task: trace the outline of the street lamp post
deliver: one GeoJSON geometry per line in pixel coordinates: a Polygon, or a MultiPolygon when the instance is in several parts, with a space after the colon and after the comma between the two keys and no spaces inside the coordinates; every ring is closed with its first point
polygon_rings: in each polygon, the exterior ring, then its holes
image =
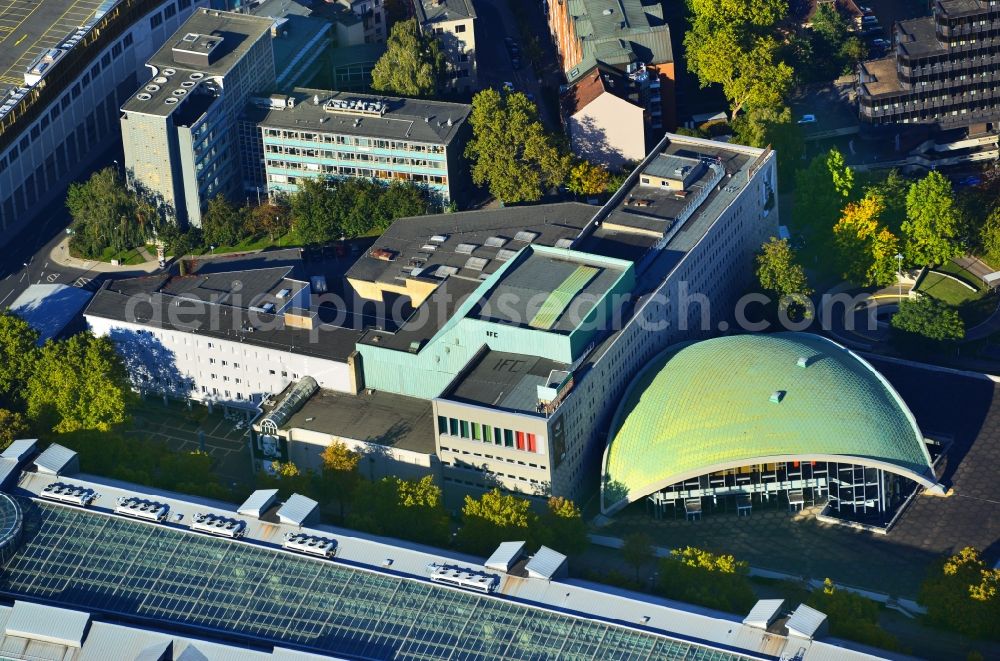
{"type": "Polygon", "coordinates": [[[902,299],[902,269],[901,271],[903,256],[900,252],[896,254],[895,259],[897,260],[898,266],[897,280],[898,286],[899,298],[902,299]]]}

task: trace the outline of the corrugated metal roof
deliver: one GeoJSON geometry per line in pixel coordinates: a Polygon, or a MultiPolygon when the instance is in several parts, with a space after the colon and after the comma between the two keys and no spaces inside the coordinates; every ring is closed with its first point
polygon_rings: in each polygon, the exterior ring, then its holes
{"type": "Polygon", "coordinates": [[[72,474],[78,470],[77,453],[57,443],[53,443],[36,458],[34,463],[38,471],[57,475],[72,474]]]}
{"type": "Polygon", "coordinates": [[[546,546],[542,546],[525,566],[525,569],[531,577],[550,579],[556,576],[567,560],[566,556],[546,546]]]}
{"type": "Polygon", "coordinates": [[[523,553],[526,541],[509,541],[502,542],[484,564],[485,567],[502,571],[507,572],[520,557],[523,553]]]}
{"type": "Polygon", "coordinates": [[[19,462],[11,459],[4,458],[0,458],[0,486],[4,487],[9,486],[7,483],[20,474],[20,466],[19,462]]]}
{"type": "Polygon", "coordinates": [[[825,614],[804,604],[800,604],[791,615],[786,624],[789,634],[812,639],[827,618],[825,614]]]}
{"type": "Polygon", "coordinates": [[[744,619],[743,624],[761,629],[766,629],[777,617],[784,604],[784,599],[761,599],[755,605],[744,619]]]}
{"type": "Polygon", "coordinates": [[[237,513],[258,518],[273,504],[277,497],[278,489],[255,490],[238,509],[237,513]]]}
{"type": "Polygon", "coordinates": [[[168,639],[157,641],[146,647],[135,657],[134,661],[160,661],[166,651],[171,647],[172,641],[168,639]]]}
{"type": "Polygon", "coordinates": [[[193,645],[188,645],[188,647],[180,654],[176,657],[176,661],[209,661],[207,656],[196,647],[193,645]]]}
{"type": "Polygon", "coordinates": [[[73,647],[80,647],[90,618],[88,613],[15,600],[13,608],[5,627],[5,633],[9,636],[16,636],[73,647]]]}
{"type": "Polygon", "coordinates": [[[20,439],[12,442],[0,455],[0,457],[17,461],[21,461],[27,456],[34,452],[37,445],[37,439],[20,439]]]}
{"type": "Polygon", "coordinates": [[[287,523],[300,526],[306,523],[317,513],[318,507],[318,502],[302,495],[295,493],[280,507],[277,513],[278,519],[283,523],[287,523]]]}

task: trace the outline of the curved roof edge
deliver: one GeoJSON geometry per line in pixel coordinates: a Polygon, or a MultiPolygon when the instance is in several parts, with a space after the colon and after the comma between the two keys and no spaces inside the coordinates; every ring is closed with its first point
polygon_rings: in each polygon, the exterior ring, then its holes
{"type": "Polygon", "coordinates": [[[667,476],[657,481],[636,490],[627,490],[621,498],[609,506],[604,502],[609,489],[606,480],[601,481],[601,510],[603,514],[612,514],[638,500],[679,482],[720,471],[756,464],[761,464],[798,461],[802,462],[815,461],[849,463],[867,467],[881,469],[909,479],[930,490],[938,492],[943,490],[932,471],[921,473],[903,468],[899,465],[869,457],[816,453],[809,453],[798,455],[770,455],[719,463],[707,466],[702,469],[689,471],[667,476]]]}
{"type": "MultiPolygon", "coordinates": [[[[836,455],[814,454],[767,456],[707,466],[705,470],[691,471],[668,477],[654,483],[649,490],[645,487],[633,497],[631,491],[626,491],[624,496],[608,507],[605,502],[607,489],[607,462],[613,439],[609,439],[602,455],[601,465],[600,504],[602,514],[613,514],[629,504],[678,482],[721,470],[736,468],[754,463],[773,463],[779,461],[842,461],[849,459],[858,465],[880,468],[912,480],[929,490],[939,494],[944,493],[944,487],[938,482],[933,470],[933,463],[925,444],[920,445],[928,467],[925,472],[919,473],[891,463],[872,458],[852,455],[836,455]]],[[[845,352],[860,363],[875,376],[898,403],[918,438],[924,438],[915,418],[903,399],[887,379],[870,363],[851,349],[825,336],[808,333],[845,352]]],[[[620,427],[623,413],[622,403],[627,401],[644,374],[658,365],[660,357],[672,353],[699,342],[698,340],[686,340],[669,346],[651,358],[643,368],[635,375],[622,395],[617,409],[609,428],[612,434],[620,427]]]]}

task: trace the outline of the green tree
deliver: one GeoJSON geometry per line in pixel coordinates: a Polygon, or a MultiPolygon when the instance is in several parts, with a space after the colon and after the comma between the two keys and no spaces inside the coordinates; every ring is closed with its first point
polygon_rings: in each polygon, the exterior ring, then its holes
{"type": "Polygon", "coordinates": [[[876,602],[857,594],[836,588],[828,577],[822,587],[815,589],[808,597],[806,604],[819,610],[827,615],[831,635],[888,650],[900,651],[901,647],[897,639],[878,625],[879,606],[876,602]]]}
{"type": "Polygon", "coordinates": [[[637,532],[626,535],[623,539],[623,545],[621,549],[622,560],[635,570],[635,579],[637,583],[640,579],[640,569],[655,560],[656,556],[653,546],[653,540],[647,533],[641,532],[637,532]]]}
{"type": "Polygon", "coordinates": [[[956,203],[950,182],[940,172],[932,171],[922,179],[911,185],[906,198],[907,218],[901,225],[905,240],[905,250],[910,263],[923,265],[942,264],[963,251],[959,238],[963,221],[959,208],[956,203]]]}
{"type": "Polygon", "coordinates": [[[28,323],[8,310],[0,311],[0,402],[10,407],[19,408],[24,400],[24,391],[29,376],[34,372],[38,354],[37,343],[39,335],[28,323]]]}
{"type": "Polygon", "coordinates": [[[745,613],[756,601],[756,596],[747,578],[748,564],[729,555],[719,555],[691,547],[671,550],[671,556],[661,559],[659,565],[658,590],[667,597],[730,612],[745,613]]]}
{"type": "Polygon", "coordinates": [[[546,512],[538,519],[539,532],[535,536],[546,545],[568,555],[580,555],[589,545],[586,524],[583,520],[581,511],[571,500],[561,497],[552,497],[548,500],[546,512]]]}
{"type": "Polygon", "coordinates": [[[777,153],[779,184],[791,186],[799,167],[805,143],[800,125],[793,121],[790,107],[754,109],[735,117],[731,123],[734,138],[736,143],[763,148],[770,145],[777,153]]]}
{"type": "Polygon", "coordinates": [[[0,409],[0,451],[5,450],[13,441],[23,437],[28,431],[28,425],[26,420],[22,414],[18,412],[5,409],[0,409]]]}
{"type": "Polygon", "coordinates": [[[1000,267],[1000,205],[991,211],[979,231],[979,242],[983,256],[994,268],[1000,267]]]}
{"type": "Polygon", "coordinates": [[[297,191],[291,198],[291,212],[293,228],[300,239],[307,244],[322,244],[340,237],[339,219],[346,214],[338,204],[338,200],[325,180],[308,178],[299,182],[297,191]]]}
{"type": "Polygon", "coordinates": [[[536,201],[541,198],[545,188],[561,184],[567,177],[571,159],[545,131],[537,116],[537,108],[523,93],[503,94],[491,88],[477,93],[473,100],[470,120],[473,136],[467,144],[465,153],[472,165],[472,179],[478,185],[487,185],[491,194],[502,202],[511,203],[536,201]]]}
{"type": "Polygon", "coordinates": [[[491,553],[501,542],[522,539],[530,541],[531,530],[535,529],[537,517],[531,509],[530,502],[526,499],[501,492],[498,488],[484,493],[478,500],[466,495],[462,515],[462,524],[456,539],[458,546],[468,552],[483,555],[491,553]]]}
{"type": "Polygon", "coordinates": [[[248,214],[246,208],[239,208],[230,203],[223,195],[216,195],[208,204],[205,212],[202,217],[202,229],[203,239],[206,244],[218,247],[235,245],[246,237],[246,230],[248,223],[248,214]]]}
{"type": "Polygon", "coordinates": [[[896,281],[898,265],[896,258],[899,250],[898,238],[888,228],[881,224],[881,217],[885,209],[884,199],[873,189],[869,189],[860,201],[848,203],[844,208],[841,219],[834,228],[834,237],[844,278],[861,286],[884,286],[896,281]]]}
{"type": "Polygon", "coordinates": [[[321,454],[322,468],[320,479],[320,487],[326,499],[336,499],[339,505],[340,519],[344,520],[346,506],[355,490],[360,477],[358,470],[360,455],[346,446],[343,442],[335,441],[327,446],[321,454]]]}
{"type": "Polygon", "coordinates": [[[865,187],[865,193],[872,193],[876,195],[883,201],[884,207],[881,218],[890,231],[898,235],[901,231],[902,224],[906,217],[906,197],[911,183],[895,169],[891,169],[879,179],[865,187]]]}
{"type": "Polygon", "coordinates": [[[963,320],[955,309],[928,296],[920,296],[919,298],[900,301],[899,309],[892,317],[891,326],[903,343],[918,346],[925,346],[928,342],[937,343],[962,339],[965,333],[963,320]]]}
{"type": "Polygon", "coordinates": [[[152,205],[142,201],[124,186],[115,168],[108,167],[96,172],[85,182],[71,184],[67,192],[66,205],[73,219],[72,228],[71,248],[88,258],[97,259],[101,257],[105,249],[111,247],[116,253],[141,245],[156,226],[158,215],[152,205]]]}
{"type": "Polygon", "coordinates": [[[290,211],[285,205],[270,201],[255,207],[246,218],[247,226],[244,231],[244,235],[252,235],[260,233],[267,234],[272,243],[278,237],[288,232],[291,226],[291,216],[290,211]]]}
{"type": "Polygon", "coordinates": [[[807,296],[813,292],[809,287],[803,268],[797,261],[795,251],[791,248],[787,239],[779,239],[773,237],[763,245],[757,256],[757,267],[756,274],[761,288],[772,292],[780,298],[791,296],[807,296]]]}
{"type": "Polygon", "coordinates": [[[978,550],[972,547],[966,547],[949,557],[936,562],[921,587],[919,598],[920,603],[927,607],[927,619],[932,624],[956,631],[967,636],[1000,639],[1000,628],[996,627],[1000,619],[1000,570],[988,568],[982,559],[978,550]]]}
{"type": "Polygon", "coordinates": [[[376,63],[372,71],[372,88],[378,91],[410,97],[432,96],[438,89],[442,75],[445,69],[445,59],[438,40],[428,35],[421,34],[416,18],[397,22],[392,27],[386,43],[386,51],[376,63]]]}
{"type": "Polygon", "coordinates": [[[389,535],[432,545],[445,546],[450,540],[450,522],[448,513],[444,507],[440,488],[435,484],[431,475],[418,480],[404,480],[397,477],[387,477],[374,482],[359,480],[354,502],[363,503],[363,507],[352,508],[347,520],[350,526],[378,535],[389,535]]]}
{"type": "Polygon", "coordinates": [[[611,176],[605,166],[597,164],[592,164],[586,160],[579,160],[570,171],[567,186],[570,192],[578,196],[589,196],[603,194],[607,188],[611,176]]]}
{"type": "Polygon", "coordinates": [[[49,342],[41,349],[37,363],[27,382],[27,414],[43,426],[61,433],[84,429],[107,431],[114,425],[125,421],[130,393],[126,371],[112,341],[106,337],[96,337],[88,331],[57,342],[49,342]]]}
{"type": "Polygon", "coordinates": [[[780,107],[792,83],[793,72],[790,66],[777,60],[778,42],[773,36],[775,24],[784,16],[788,5],[780,0],[763,0],[751,3],[744,0],[688,0],[692,26],[683,39],[689,68],[697,77],[702,87],[719,83],[727,99],[734,117],[744,110],[780,107]]]}

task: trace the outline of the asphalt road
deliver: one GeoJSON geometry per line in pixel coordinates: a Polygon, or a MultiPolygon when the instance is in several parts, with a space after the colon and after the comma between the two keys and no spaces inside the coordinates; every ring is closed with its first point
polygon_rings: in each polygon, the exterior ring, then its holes
{"type": "Polygon", "coordinates": [[[553,115],[553,110],[544,106],[538,76],[526,58],[522,43],[521,68],[515,72],[504,39],[509,36],[520,42],[517,26],[506,0],[473,0],[479,18],[475,22],[477,33],[476,37],[477,49],[478,81],[480,88],[502,89],[505,82],[511,82],[517,91],[533,95],[535,102],[539,105],[541,118],[549,131],[558,129],[557,116],[553,115]]]}
{"type": "MultiPolygon", "coordinates": [[[[83,269],[67,268],[50,261],[49,255],[64,237],[71,220],[65,205],[65,192],[61,191],[38,215],[35,222],[8,242],[0,253],[0,309],[6,309],[30,284],[64,284],[95,289],[99,284],[99,274],[83,269]]],[[[112,164],[115,158],[122,159],[116,150],[111,149],[97,159],[89,170],[93,171],[112,164]]]]}

